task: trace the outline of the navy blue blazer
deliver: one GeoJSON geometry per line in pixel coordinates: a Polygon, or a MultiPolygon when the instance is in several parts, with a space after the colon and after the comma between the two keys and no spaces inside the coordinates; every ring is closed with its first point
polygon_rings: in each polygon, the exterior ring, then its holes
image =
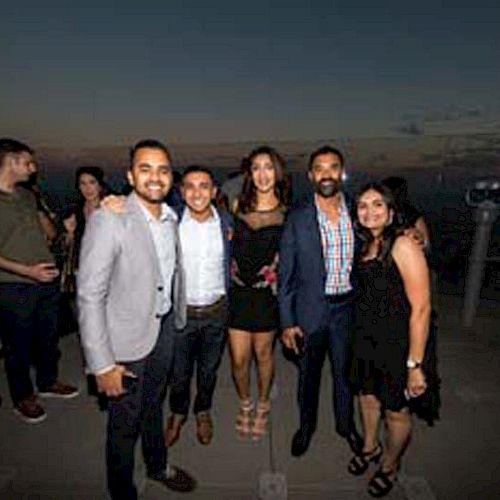
{"type": "MultiPolygon", "coordinates": [[[[282,329],[293,326],[300,326],[304,333],[316,331],[320,328],[325,317],[327,304],[325,293],[326,272],[319,226],[317,219],[317,209],[313,199],[290,211],[284,226],[280,244],[279,289],[278,293],[281,325],[282,329]]],[[[355,257],[351,273],[351,285],[355,287],[355,257]]],[[[355,236],[355,255],[359,252],[360,242],[355,236]]]]}
{"type": "MultiPolygon", "coordinates": [[[[232,247],[231,240],[232,242],[233,223],[231,215],[226,211],[214,207],[218,214],[220,219],[221,231],[223,239],[224,262],[225,274],[225,284],[226,294],[228,293],[230,285],[230,270],[232,251],[232,247]]],[[[180,205],[174,206],[172,208],[177,214],[179,223],[180,223],[185,212],[189,208],[184,204],[180,205]]]]}

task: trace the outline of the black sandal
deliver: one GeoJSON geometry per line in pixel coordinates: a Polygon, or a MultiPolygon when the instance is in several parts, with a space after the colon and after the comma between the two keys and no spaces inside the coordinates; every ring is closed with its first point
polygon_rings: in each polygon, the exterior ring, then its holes
{"type": "Polygon", "coordinates": [[[379,443],[375,448],[369,451],[365,452],[361,452],[355,455],[350,461],[348,465],[348,472],[353,475],[357,476],[361,475],[368,469],[370,462],[377,463],[382,455],[383,451],[381,444],[379,443]]]}
{"type": "Polygon", "coordinates": [[[384,471],[380,467],[371,479],[368,485],[368,493],[373,497],[379,498],[387,495],[392,489],[397,479],[397,477],[390,478],[389,476],[395,473],[397,471],[394,469],[388,471],[384,471]]]}

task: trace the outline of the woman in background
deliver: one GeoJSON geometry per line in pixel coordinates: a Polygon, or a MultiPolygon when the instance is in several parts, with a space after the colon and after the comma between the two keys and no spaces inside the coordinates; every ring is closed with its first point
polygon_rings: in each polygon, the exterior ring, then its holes
{"type": "Polygon", "coordinates": [[[93,211],[99,207],[101,200],[109,191],[104,181],[104,172],[100,167],[92,166],[85,166],[77,169],[75,176],[75,187],[77,191],[77,201],[66,213],[63,218],[64,234],[64,264],[61,279],[62,293],[75,294],[76,274],[78,266],[78,258],[81,241],[85,227],[86,221],[93,211]]]}
{"type": "MultiPolygon", "coordinates": [[[[86,223],[90,215],[98,208],[103,197],[110,193],[104,179],[104,171],[98,166],[84,166],[77,169],[75,176],[75,187],[77,191],[77,201],[66,213],[63,218],[64,231],[63,238],[63,268],[61,274],[61,290],[65,304],[66,316],[64,329],[69,333],[78,329],[77,317],[75,304],[76,288],[76,279],[80,247],[86,223]]],[[[105,399],[98,394],[94,376],[87,374],[88,395],[97,396],[99,407],[105,410],[105,399]]]]}
{"type": "Polygon", "coordinates": [[[367,470],[370,463],[381,461],[380,467],[369,482],[368,493],[378,498],[389,493],[396,479],[402,455],[409,441],[411,430],[410,407],[420,406],[418,413],[430,422],[437,417],[438,398],[431,399],[437,393],[437,379],[433,354],[433,342],[429,342],[431,302],[429,271],[424,253],[420,245],[404,233],[404,227],[398,224],[394,197],[388,188],[380,184],[370,184],[362,189],[357,199],[357,230],[363,245],[357,264],[358,294],[355,331],[353,341],[353,357],[351,380],[358,392],[364,435],[364,448],[353,457],[348,466],[349,473],[360,476],[367,470]],[[378,427],[382,411],[384,413],[387,435],[384,448],[378,438],[378,427]]]}
{"type": "Polygon", "coordinates": [[[233,377],[240,402],[235,428],[241,438],[251,437],[257,440],[266,434],[270,409],[270,393],[274,370],[273,348],[275,334],[279,326],[279,312],[276,294],[277,286],[278,248],[288,200],[288,181],[284,172],[284,161],[272,147],[262,146],[252,151],[242,164],[244,175],[242,191],[231,208],[234,214],[233,256],[231,270],[231,288],[229,296],[229,342],[231,354],[233,377]],[[255,411],[250,392],[250,367],[254,353],[256,358],[258,391],[258,399],[255,411]]]}

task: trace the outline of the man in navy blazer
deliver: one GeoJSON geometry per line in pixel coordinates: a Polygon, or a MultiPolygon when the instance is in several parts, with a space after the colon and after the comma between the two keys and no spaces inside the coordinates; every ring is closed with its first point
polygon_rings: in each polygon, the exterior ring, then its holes
{"type": "Polygon", "coordinates": [[[196,419],[198,441],[205,446],[211,442],[213,434],[213,423],[211,415],[212,401],[216,383],[217,373],[226,339],[227,301],[227,294],[229,287],[232,226],[231,219],[228,213],[217,209],[212,203],[216,194],[216,188],[212,172],[204,167],[194,165],[186,168],[182,176],[180,188],[185,205],[176,208],[179,218],[179,232],[182,250],[182,262],[186,279],[187,325],[176,334],[174,364],[170,397],[170,406],[171,414],[168,419],[166,433],[166,446],[172,446],[179,438],[182,426],[186,420],[190,406],[190,388],[196,364],[196,393],[193,409],[196,419]]]}
{"type": "Polygon", "coordinates": [[[347,204],[341,189],[344,172],[343,157],[340,151],[329,146],[324,146],[310,155],[308,176],[315,190],[314,199],[291,211],[285,224],[280,247],[279,300],[283,342],[286,347],[294,351],[298,357],[299,374],[298,399],[300,414],[300,426],[293,438],[291,451],[294,456],[305,454],[317,425],[317,414],[322,366],[327,352],[330,361],[333,379],[333,406],[337,431],[355,451],[361,441],[354,424],[352,395],[349,387],[347,371],[349,345],[348,334],[353,318],[354,286],[352,273],[355,249],[355,237],[347,204]]]}

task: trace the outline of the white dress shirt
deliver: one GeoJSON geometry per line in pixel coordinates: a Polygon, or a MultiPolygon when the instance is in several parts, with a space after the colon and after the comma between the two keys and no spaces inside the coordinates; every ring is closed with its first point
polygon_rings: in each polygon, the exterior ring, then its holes
{"type": "Polygon", "coordinates": [[[158,294],[158,298],[157,314],[164,315],[168,313],[172,306],[172,282],[175,265],[176,256],[175,239],[175,226],[177,222],[177,216],[173,210],[164,203],[161,204],[161,214],[159,219],[156,218],[141,204],[144,213],[152,236],[159,264],[162,281],[157,284],[158,290],[162,292],[158,294]]]}
{"type": "Polygon", "coordinates": [[[194,306],[205,306],[213,304],[225,294],[223,237],[219,215],[212,206],[212,216],[203,222],[199,222],[192,217],[188,208],[185,209],[179,228],[179,233],[182,250],[183,267],[185,271],[187,304],[194,306]]]}

